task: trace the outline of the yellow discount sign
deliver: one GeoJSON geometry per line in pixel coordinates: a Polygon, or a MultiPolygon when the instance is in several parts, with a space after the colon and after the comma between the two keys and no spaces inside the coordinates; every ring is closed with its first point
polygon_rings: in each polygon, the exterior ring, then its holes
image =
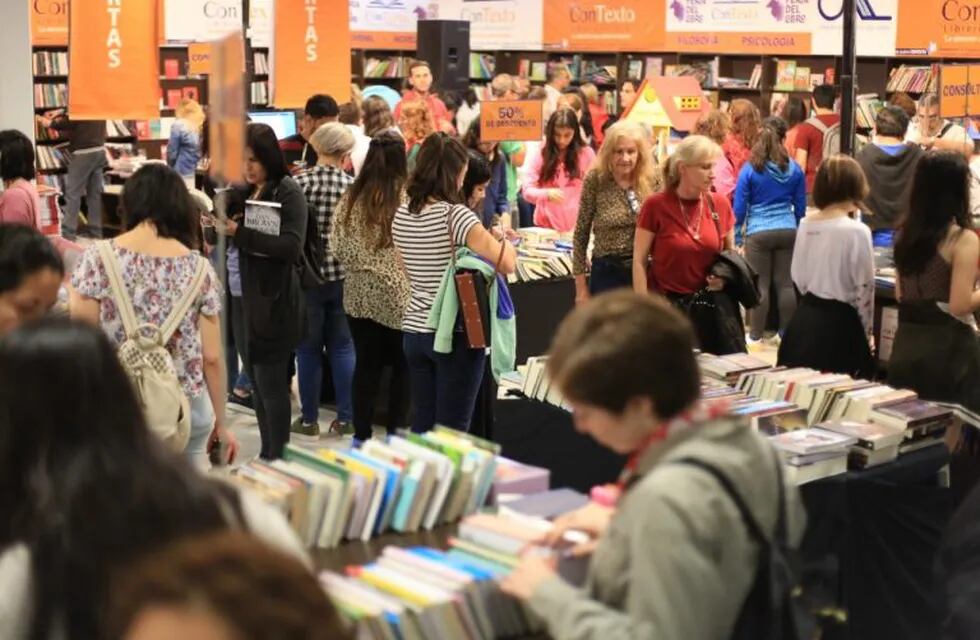
{"type": "Polygon", "coordinates": [[[481,140],[488,142],[515,141],[529,141],[541,139],[543,132],[543,102],[534,100],[520,100],[516,101],[504,101],[482,102],[481,107],[481,140]]]}

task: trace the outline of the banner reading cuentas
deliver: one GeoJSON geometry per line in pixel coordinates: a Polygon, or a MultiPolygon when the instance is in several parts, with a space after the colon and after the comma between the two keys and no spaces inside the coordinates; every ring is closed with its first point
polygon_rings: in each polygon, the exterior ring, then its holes
{"type": "Polygon", "coordinates": [[[159,117],[159,23],[158,0],[72,0],[69,39],[69,89],[68,112],[72,119],[150,119],[159,117]]]}
{"type": "Polygon", "coordinates": [[[341,103],[350,99],[350,44],[348,4],[335,0],[276,0],[273,52],[272,101],[275,107],[286,109],[302,108],[310,95],[321,93],[329,94],[341,103]]]}

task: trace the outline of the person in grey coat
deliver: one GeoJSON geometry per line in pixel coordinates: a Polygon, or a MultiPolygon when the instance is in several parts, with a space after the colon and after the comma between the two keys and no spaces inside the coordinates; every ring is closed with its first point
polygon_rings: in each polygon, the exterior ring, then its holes
{"type": "MultiPolygon", "coordinates": [[[[522,600],[544,621],[554,640],[650,638],[660,640],[723,640],[729,638],[756,576],[760,546],[751,537],[737,507],[718,481],[704,469],[680,461],[688,458],[711,465],[729,479],[771,541],[779,512],[778,458],[768,442],[744,420],[727,417],[724,406],[699,403],[700,377],[693,351],[695,337],[688,321],[664,300],[624,291],[604,295],[575,310],[559,327],[548,362],[549,372],[572,408],[577,428],[618,453],[629,455],[614,508],[591,504],[558,520],[547,541],[557,542],[571,528],[590,535],[593,541],[571,551],[593,553],[584,588],[578,589],[564,582],[555,574],[553,561],[529,552],[515,571],[501,582],[504,591],[522,600]]],[[[789,542],[795,547],[802,534],[804,517],[795,487],[784,487],[789,542]]]]}

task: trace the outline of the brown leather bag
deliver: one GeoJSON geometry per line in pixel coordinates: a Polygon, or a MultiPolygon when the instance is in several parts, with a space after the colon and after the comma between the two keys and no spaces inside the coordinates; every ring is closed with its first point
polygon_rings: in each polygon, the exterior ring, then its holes
{"type": "MultiPolygon", "coordinates": [[[[449,230],[451,261],[459,306],[469,348],[476,349],[484,349],[490,346],[490,333],[489,284],[481,271],[465,269],[458,271],[456,261],[456,249],[450,212],[446,219],[449,230]]],[[[499,269],[505,247],[502,240],[500,253],[494,266],[495,276],[499,269]]]]}

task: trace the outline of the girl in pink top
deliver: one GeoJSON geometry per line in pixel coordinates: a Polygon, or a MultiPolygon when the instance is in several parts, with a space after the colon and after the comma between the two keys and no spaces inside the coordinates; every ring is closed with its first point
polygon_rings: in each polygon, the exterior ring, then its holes
{"type": "Polygon", "coordinates": [[[0,224],[19,224],[40,230],[40,200],[35,186],[30,182],[35,176],[35,157],[32,143],[24,134],[16,130],[0,130],[0,175],[3,181],[3,191],[0,195],[0,224]]]}
{"type": "Polygon", "coordinates": [[[570,108],[561,108],[552,115],[547,124],[545,138],[540,155],[533,159],[522,193],[526,200],[535,205],[534,222],[536,226],[555,229],[560,232],[570,232],[575,228],[584,177],[595,159],[595,153],[581,138],[578,118],[570,108]]]}

